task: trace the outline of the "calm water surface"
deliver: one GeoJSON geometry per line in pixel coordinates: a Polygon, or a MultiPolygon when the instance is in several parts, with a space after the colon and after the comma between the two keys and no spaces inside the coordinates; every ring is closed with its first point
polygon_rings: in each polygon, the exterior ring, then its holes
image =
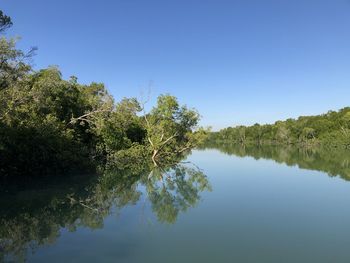
{"type": "Polygon", "coordinates": [[[227,262],[350,262],[350,181],[350,156],[348,152],[334,151],[311,151],[289,148],[253,148],[223,145],[194,151],[183,166],[163,173],[163,179],[156,173],[139,177],[123,175],[118,179],[112,178],[103,183],[77,181],[69,185],[57,184],[43,190],[39,188],[14,193],[9,191],[1,196],[1,252],[3,261],[51,262],[227,262]]]}

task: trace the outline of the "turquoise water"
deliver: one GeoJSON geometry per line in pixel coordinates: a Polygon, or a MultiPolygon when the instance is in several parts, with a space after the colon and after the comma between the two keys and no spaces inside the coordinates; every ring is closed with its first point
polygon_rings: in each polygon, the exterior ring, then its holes
{"type": "Polygon", "coordinates": [[[190,170],[167,171],[162,178],[146,176],[118,179],[112,187],[91,180],[83,184],[81,179],[76,181],[76,187],[60,184],[42,190],[38,189],[5,194],[2,198],[1,235],[3,261],[52,262],[239,262],[350,262],[350,252],[348,242],[350,238],[350,184],[347,180],[350,156],[347,152],[339,153],[337,160],[332,162],[332,152],[308,152],[284,149],[241,149],[226,145],[226,148],[196,150],[187,158],[191,163],[183,164],[190,170]],[[87,189],[94,189],[94,196],[84,196],[87,189]],[[68,192],[77,200],[82,200],[77,203],[66,197],[68,192]]]}

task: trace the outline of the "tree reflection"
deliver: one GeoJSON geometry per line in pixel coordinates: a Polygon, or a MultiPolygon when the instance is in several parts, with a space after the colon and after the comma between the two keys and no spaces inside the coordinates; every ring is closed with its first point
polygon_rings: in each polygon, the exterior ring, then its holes
{"type": "Polygon", "coordinates": [[[209,182],[202,170],[189,163],[179,163],[170,167],[156,167],[151,173],[148,165],[134,167],[129,165],[128,169],[118,170],[112,167],[104,171],[103,175],[99,177],[93,176],[89,179],[85,176],[78,179],[78,185],[68,181],[60,185],[42,186],[38,189],[34,189],[18,192],[8,192],[0,197],[0,261],[6,261],[25,262],[28,251],[33,251],[40,246],[54,243],[59,238],[60,230],[64,228],[72,232],[81,226],[97,229],[103,227],[104,219],[114,211],[118,212],[124,207],[137,204],[144,194],[149,201],[152,209],[159,222],[174,224],[180,212],[184,212],[197,204],[201,197],[201,192],[211,190],[209,182]]]}
{"type": "Polygon", "coordinates": [[[154,170],[152,176],[147,180],[145,180],[145,184],[148,197],[152,205],[152,209],[160,222],[174,223],[176,220],[179,212],[185,212],[189,208],[195,206],[200,198],[200,192],[207,190],[211,191],[211,188],[207,178],[201,170],[197,168],[190,167],[183,165],[177,165],[171,169],[163,170],[165,169],[158,168],[154,170]]]}
{"type": "Polygon", "coordinates": [[[275,161],[278,163],[283,163],[289,166],[293,166],[297,165],[300,168],[304,169],[321,171],[327,173],[330,177],[338,176],[345,180],[350,180],[350,153],[348,149],[325,147],[304,147],[263,145],[265,146],[235,144],[212,142],[208,142],[203,148],[217,149],[226,154],[231,155],[239,156],[241,157],[250,156],[256,159],[270,159],[275,161]]]}

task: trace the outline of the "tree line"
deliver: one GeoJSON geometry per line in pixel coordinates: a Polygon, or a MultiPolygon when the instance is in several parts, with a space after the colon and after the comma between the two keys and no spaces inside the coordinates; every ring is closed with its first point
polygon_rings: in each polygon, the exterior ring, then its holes
{"type": "Polygon", "coordinates": [[[135,98],[125,98],[117,103],[102,83],[80,84],[77,78],[73,76],[64,80],[58,67],[51,67],[39,70],[34,70],[31,63],[37,48],[31,48],[27,53],[16,47],[16,39],[4,37],[4,33],[12,24],[11,18],[0,11],[0,31],[3,35],[0,39],[0,177],[19,175],[42,175],[64,173],[85,169],[96,169],[108,163],[119,163],[137,161],[144,158],[156,166],[163,162],[171,162],[175,158],[199,143],[205,135],[205,131],[198,128],[199,114],[196,110],[180,105],[176,97],[169,95],[160,95],[155,106],[149,112],[145,111],[145,101],[140,101],[135,98]]]}
{"type": "Polygon", "coordinates": [[[211,133],[209,140],[214,141],[219,141],[243,144],[268,145],[290,145],[309,146],[322,145],[324,146],[350,148],[350,107],[346,107],[337,111],[329,111],[324,114],[312,116],[302,116],[296,119],[288,119],[284,121],[277,121],[273,124],[255,124],[251,126],[243,126],[229,127],[216,132],[211,133]]]}

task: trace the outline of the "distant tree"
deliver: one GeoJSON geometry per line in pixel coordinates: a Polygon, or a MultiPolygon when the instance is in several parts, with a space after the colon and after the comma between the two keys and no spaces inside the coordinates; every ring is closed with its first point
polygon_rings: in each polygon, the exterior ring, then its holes
{"type": "Polygon", "coordinates": [[[288,142],[289,138],[289,131],[285,124],[280,122],[279,121],[276,125],[277,130],[276,131],[276,140],[279,141],[284,142],[288,142]]]}
{"type": "Polygon", "coordinates": [[[252,126],[242,126],[230,127],[223,129],[218,132],[210,134],[209,138],[212,141],[228,141],[238,143],[245,141],[245,144],[253,143],[254,144],[297,144],[299,143],[305,147],[304,143],[307,142],[306,146],[315,145],[341,146],[346,148],[350,148],[350,107],[346,107],[337,111],[330,111],[324,114],[313,116],[301,116],[297,119],[288,119],[284,121],[277,121],[273,124],[269,124],[263,125],[255,124],[252,126]]]}
{"type": "Polygon", "coordinates": [[[312,139],[315,139],[315,136],[316,134],[314,129],[309,127],[304,127],[306,128],[303,128],[301,135],[301,139],[304,141],[312,139]]]}
{"type": "Polygon", "coordinates": [[[263,131],[263,126],[262,126],[257,123],[255,124],[254,125],[250,127],[252,132],[252,136],[257,143],[258,144],[260,145],[262,143],[263,131]]]}
{"type": "Polygon", "coordinates": [[[237,129],[239,138],[238,139],[240,143],[244,143],[246,140],[246,127],[244,126],[239,126],[237,129]]]}

